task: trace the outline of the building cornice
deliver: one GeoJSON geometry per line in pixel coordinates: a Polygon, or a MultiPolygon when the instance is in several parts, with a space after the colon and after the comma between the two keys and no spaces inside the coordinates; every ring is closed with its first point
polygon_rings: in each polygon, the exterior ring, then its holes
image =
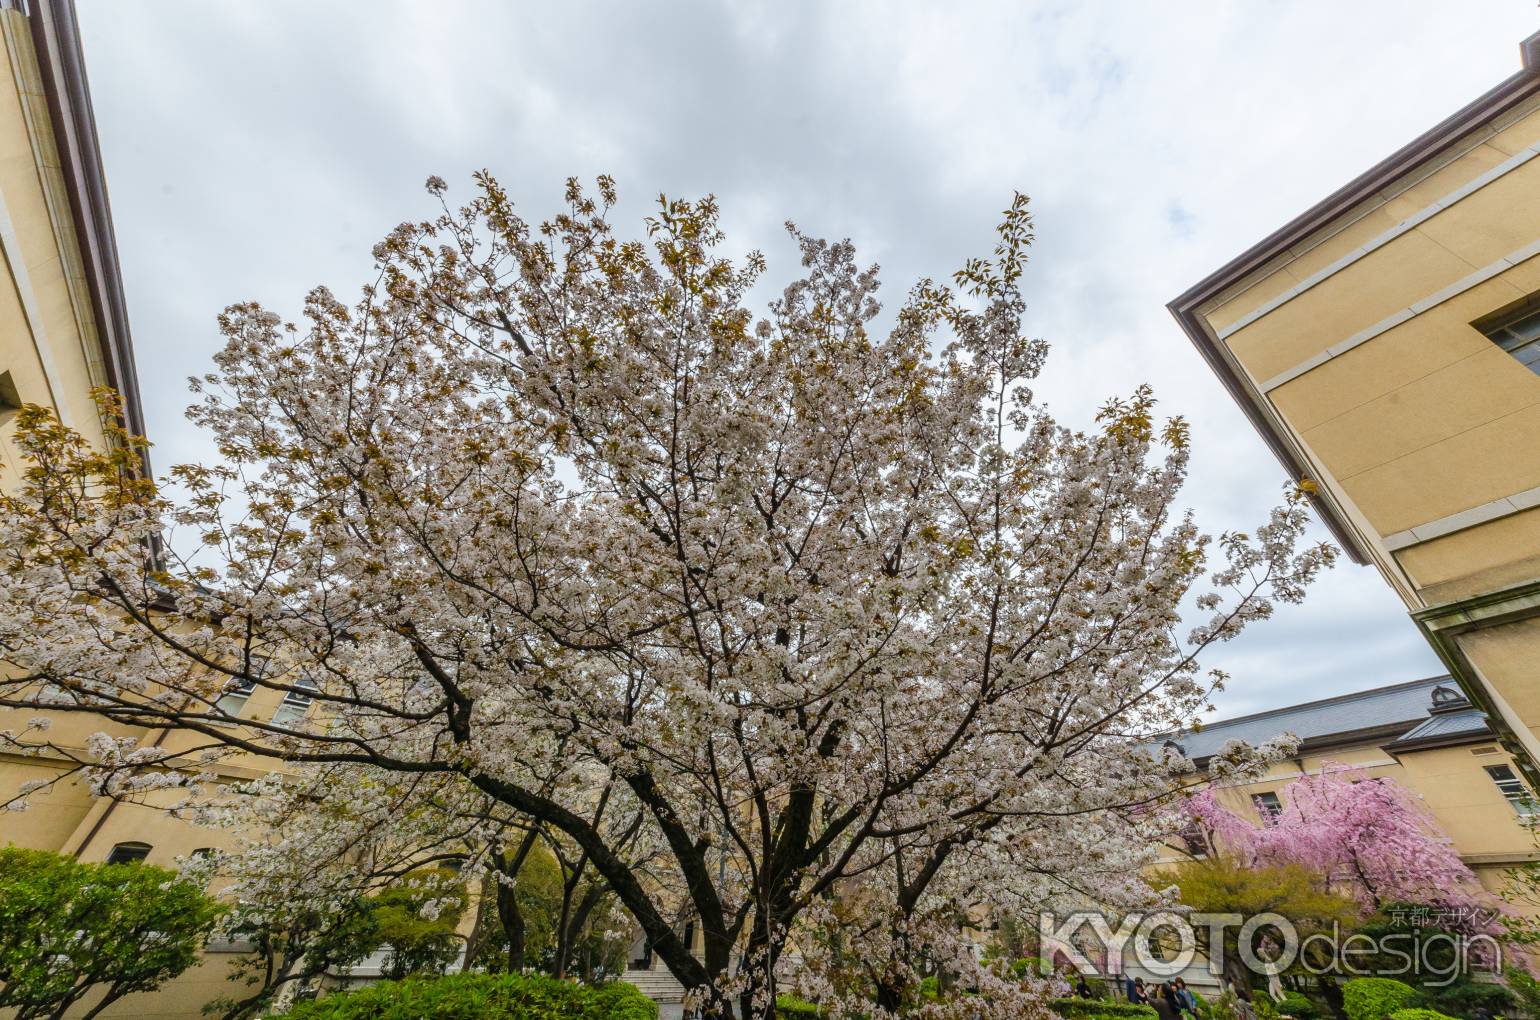
{"type": "MultiPolygon", "coordinates": [[[[133,435],[146,435],[130,330],[107,188],[73,0],[30,0],[24,5],[48,103],[50,119],[75,226],[108,384],[121,395],[124,427],[133,435]]],[[[150,471],[147,454],[141,453],[146,477],[150,471]]]]}
{"type": "Polygon", "coordinates": [[[1397,740],[1382,746],[1382,750],[1393,755],[1451,747],[1484,744],[1491,744],[1497,736],[1488,723],[1485,729],[1478,731],[1469,731],[1453,734],[1436,735],[1408,740],[1397,740]]]}

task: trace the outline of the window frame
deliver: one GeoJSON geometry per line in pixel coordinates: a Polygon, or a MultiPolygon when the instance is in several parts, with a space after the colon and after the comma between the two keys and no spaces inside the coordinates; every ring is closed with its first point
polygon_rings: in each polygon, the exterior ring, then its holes
{"type": "Polygon", "coordinates": [[[1516,305],[1471,324],[1496,346],[1534,374],[1540,375],[1540,295],[1533,295],[1516,305]]]}
{"type": "Polygon", "coordinates": [[[1283,803],[1277,791],[1269,790],[1251,793],[1251,801],[1260,819],[1265,826],[1271,826],[1277,823],[1283,812],[1283,803]]]}
{"type": "Polygon", "coordinates": [[[144,862],[154,849],[152,845],[141,841],[131,840],[114,844],[103,863],[110,865],[135,864],[144,862]]]}
{"type": "Polygon", "coordinates": [[[306,718],[316,699],[312,694],[302,693],[308,691],[320,692],[319,685],[308,678],[302,677],[295,680],[285,694],[270,720],[274,725],[289,726],[302,722],[306,718]]]}
{"type": "Polygon", "coordinates": [[[1527,818],[1540,814],[1540,805],[1511,764],[1483,765],[1483,769],[1493,781],[1499,793],[1519,817],[1527,818]]]}

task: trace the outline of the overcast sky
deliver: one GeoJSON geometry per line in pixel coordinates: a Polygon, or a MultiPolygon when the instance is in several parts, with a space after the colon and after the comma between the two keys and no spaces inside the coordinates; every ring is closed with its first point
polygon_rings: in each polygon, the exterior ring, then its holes
{"type": "MultiPolygon", "coordinates": [[[[1104,398],[1153,382],[1166,410],[1191,418],[1197,454],[1185,499],[1210,531],[1255,526],[1278,499],[1284,473],[1165,311],[1167,300],[1518,68],[1518,41],[1540,26],[1534,1],[1211,4],[1064,3],[508,3],[293,0],[78,0],[156,468],[212,454],[183,418],[187,375],[207,371],[218,340],[213,318],[224,305],[254,298],[291,317],[308,287],[323,282],[350,299],[368,274],[371,245],[395,223],[432,212],[421,182],[438,173],[464,196],[474,169],[491,168],[533,220],[555,210],[564,177],[613,173],[622,187],[621,233],[634,233],[654,195],[718,195],[735,249],[763,248],[774,276],[796,268],[783,220],[825,237],[852,237],[865,258],[881,263],[890,302],[919,275],[943,275],[992,246],[991,229],[1015,189],[1032,196],[1039,236],[1028,281],[1030,327],[1054,345],[1041,391],[1062,419],[1081,424],[1104,398]]],[[[1441,672],[1401,605],[1373,570],[1343,562],[1300,607],[1289,608],[1212,659],[1235,675],[1218,711],[1222,717],[1441,672]]]]}

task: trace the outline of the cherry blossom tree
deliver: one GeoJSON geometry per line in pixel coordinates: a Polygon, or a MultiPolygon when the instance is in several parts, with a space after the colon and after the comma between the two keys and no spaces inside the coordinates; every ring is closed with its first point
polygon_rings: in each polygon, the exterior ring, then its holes
{"type": "Polygon", "coordinates": [[[1478,881],[1445,838],[1440,837],[1435,823],[1407,791],[1393,782],[1341,764],[1329,764],[1314,774],[1302,776],[1287,787],[1283,810],[1265,824],[1256,825],[1223,806],[1211,787],[1190,798],[1190,809],[1216,845],[1248,866],[1300,865],[1321,876],[1333,890],[1349,895],[1368,910],[1399,902],[1470,907],[1485,900],[1478,881]]]}
{"type": "MultiPolygon", "coordinates": [[[[805,991],[834,1009],[888,1017],[903,1009],[921,955],[975,968],[952,923],[959,912],[1049,903],[1054,895],[1137,898],[1158,812],[1190,766],[1176,753],[1152,759],[1140,738],[1187,722],[1223,678],[1199,666],[1203,651],[1300,597],[1333,552],[1304,542],[1305,495],[1293,491],[1256,531],[1210,540],[1176,503],[1190,457],[1185,423],[1157,421],[1148,389],[1108,401],[1086,431],[1056,424],[1031,390],[1049,348],[1026,332],[1021,286],[1034,233],[1024,196],[1006,210],[993,256],[969,261],[950,283],[920,280],[884,321],[875,267],[861,267],[849,242],[825,243],[790,227],[802,269],[758,319],[744,304],[768,260],[724,258],[715,201],[661,200],[642,241],[618,239],[608,221],[615,188],[601,177],[595,198],[570,182],[564,211],[545,223],[527,222],[489,174],[462,208],[442,200],[434,219],[401,225],[376,247],[374,277],[351,308],[322,288],[308,295],[303,329],[252,303],[232,306],[218,320],[226,341],[188,416],[216,442],[221,463],[176,467],[160,487],[132,473],[135,436],[97,452],[35,407],[19,415],[27,477],[0,512],[0,707],[92,715],[175,734],[155,744],[102,738],[88,767],[99,786],[119,795],[192,780],[229,757],[347,771],[361,785],[429,775],[557,831],[584,854],[710,1017],[772,1016],[776,962],[815,920],[839,917],[845,958],[860,961],[865,986],[848,996],[811,961],[805,991]],[[638,869],[591,811],[601,788],[624,790],[668,867],[638,869]],[[306,718],[219,718],[220,695],[235,686],[311,698],[306,718]],[[671,920],[680,895],[705,938],[697,959],[671,920]]],[[[39,750],[47,736],[23,722],[9,740],[39,750]]],[[[937,1019],[970,1008],[960,1002],[927,1007],[937,1019]]]]}

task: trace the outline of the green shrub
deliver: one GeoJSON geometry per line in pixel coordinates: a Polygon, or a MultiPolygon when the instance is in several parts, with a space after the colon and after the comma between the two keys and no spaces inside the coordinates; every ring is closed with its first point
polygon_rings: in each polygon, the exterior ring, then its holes
{"type": "Polygon", "coordinates": [[[474,973],[383,982],[295,1006],[282,1016],[288,1020],[658,1020],[657,1006],[629,984],[615,983],[599,986],[586,986],[541,975],[491,974],[474,973]]]}
{"type": "Polygon", "coordinates": [[[1393,1013],[1416,1005],[1420,994],[1411,986],[1395,979],[1370,977],[1349,980],[1342,986],[1343,1006],[1348,1020],[1385,1020],[1393,1013]]]}
{"type": "Polygon", "coordinates": [[[1494,1016],[1511,1014],[1516,1003],[1515,995],[1501,984],[1474,980],[1465,975],[1444,986],[1424,986],[1420,989],[1423,1000],[1420,1004],[1448,1016],[1461,1017],[1473,1017],[1482,1009],[1494,1016]]]}
{"type": "MultiPolygon", "coordinates": [[[[1277,1012],[1281,1015],[1293,1017],[1297,1020],[1316,1020],[1323,1015],[1321,1007],[1313,1000],[1303,994],[1296,991],[1288,991],[1276,1007],[1277,1012]]],[[[1417,1020],[1417,1018],[1407,1018],[1407,1020],[1417,1020]]],[[[1431,1020],[1431,1018],[1422,1018],[1422,1020],[1431,1020]]]]}
{"type": "Polygon", "coordinates": [[[1013,961],[1010,966],[1011,975],[1018,979],[1029,976],[1039,977],[1051,972],[1044,960],[1038,957],[1024,957],[1013,961]]]}
{"type": "Polygon", "coordinates": [[[1158,1015],[1152,1006],[1111,999],[1058,998],[1050,1001],[1049,1005],[1055,1013],[1067,1020],[1150,1020],[1158,1015]]]}
{"type": "Polygon", "coordinates": [[[1390,1014],[1389,1020],[1453,1020],[1455,1019],[1435,1010],[1423,1008],[1404,1008],[1390,1014]]]}
{"type": "Polygon", "coordinates": [[[815,1004],[789,995],[784,994],[777,997],[776,1006],[778,1020],[823,1020],[823,1015],[815,1004]]]}

